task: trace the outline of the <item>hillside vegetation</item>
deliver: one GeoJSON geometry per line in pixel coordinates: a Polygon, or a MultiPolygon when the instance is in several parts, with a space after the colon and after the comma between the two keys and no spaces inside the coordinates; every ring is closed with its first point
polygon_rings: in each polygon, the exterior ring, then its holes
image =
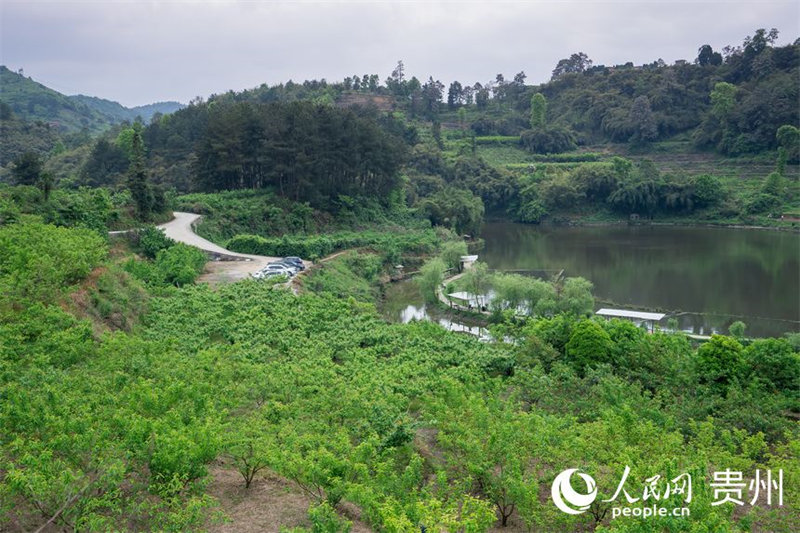
{"type": "Polygon", "coordinates": [[[799,213],[797,96],[800,43],[775,48],[775,34],[760,30],[723,56],[702,46],[695,64],[600,67],[579,52],[557,64],[551,83],[528,87],[523,73],[485,85],[451,85],[405,78],[402,62],[383,84],[377,75],[351,76],[341,82],[307,81],[214,96],[169,114],[114,126],[95,136],[65,134],[42,119],[51,111],[98,128],[114,105],[96,99],[69,100],[5,69],[0,124],[9,141],[0,186],[0,530],[201,531],[221,527],[234,505],[273,483],[301,495],[304,514],[270,522],[226,524],[233,529],[266,528],[294,533],[346,533],[354,524],[385,532],[588,531],[627,533],[654,531],[735,533],[800,530],[800,338],[744,339],[744,323],[699,345],[680,332],[646,331],[624,321],[594,319],[590,279],[541,281],[475,267],[450,287],[483,295],[491,284],[501,297],[490,306],[492,343],[451,332],[433,322],[387,323],[374,309],[381,282],[403,268],[420,270],[420,284],[430,299],[475,240],[486,214],[532,223],[638,220],[793,225],[792,212],[799,213]],[[212,287],[196,283],[208,259],[199,250],[170,240],[150,224],[169,218],[172,208],[203,214],[198,233],[237,251],[318,259],[336,252],[337,257],[313,266],[289,288],[254,279],[212,287]],[[551,488],[560,472],[576,467],[594,475],[598,495],[581,514],[562,513],[552,503],[551,488]],[[742,505],[719,501],[717,474],[740,473],[745,483],[769,472],[782,475],[783,506],[757,482],[742,487],[742,505]],[[690,516],[612,517],[614,507],[636,503],[660,509],[690,507],[690,516]],[[240,480],[234,495],[211,496],[219,474],[240,480]],[[122,236],[108,236],[116,228],[137,228],[122,236]]]}
{"type": "Polygon", "coordinates": [[[119,103],[99,98],[81,95],[69,96],[62,94],[35,81],[19,72],[13,72],[5,66],[0,66],[0,103],[5,103],[16,116],[30,122],[44,122],[62,132],[77,132],[85,130],[95,135],[107,129],[111,125],[126,121],[132,121],[139,117],[148,122],[155,113],[165,114],[175,111],[185,106],[177,102],[161,102],[127,109],[119,103]]]}
{"type": "MultiPolygon", "coordinates": [[[[798,409],[800,356],[786,340],[770,339],[745,343],[721,335],[695,350],[681,334],[648,334],[624,321],[597,322],[569,312],[503,327],[502,335],[515,342],[486,344],[426,322],[403,325],[384,323],[372,307],[345,296],[296,295],[253,280],[216,288],[191,286],[191,253],[151,232],[131,243],[142,257],[108,256],[104,238],[89,230],[52,227],[29,219],[0,226],[0,363],[2,389],[0,445],[0,525],[30,530],[47,521],[68,530],[198,530],[211,526],[224,511],[206,492],[210,465],[219,459],[240,473],[243,488],[258,483],[265,471],[288,479],[310,498],[309,521],[284,525],[347,531],[343,509],[357,507],[361,521],[383,531],[413,531],[421,524],[434,529],[481,531],[503,523],[514,529],[635,531],[654,523],[634,518],[608,521],[609,500],[624,466],[630,466],[629,490],[639,496],[648,476],[691,473],[694,487],[690,518],[658,518],[661,529],[726,531],[790,531],[800,526],[796,505],[711,506],[710,469],[731,468],[751,474],[757,469],[783,470],[785,502],[798,498],[797,423],[785,414],[798,409]],[[553,476],[571,464],[595,472],[601,496],[584,515],[568,516],[547,503],[553,476]],[[64,300],[75,302],[97,325],[64,311],[64,300]]],[[[370,258],[351,256],[345,263],[363,273],[372,268],[370,258]]],[[[316,281],[336,293],[335,271],[316,281]]],[[[681,495],[659,503],[682,506],[681,495]]]]}

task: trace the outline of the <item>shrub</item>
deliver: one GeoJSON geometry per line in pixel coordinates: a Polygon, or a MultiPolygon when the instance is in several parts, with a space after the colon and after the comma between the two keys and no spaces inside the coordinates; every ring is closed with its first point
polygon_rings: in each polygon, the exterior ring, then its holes
{"type": "Polygon", "coordinates": [[[545,129],[527,130],[521,133],[520,140],[520,144],[527,150],[533,153],[542,154],[553,154],[573,150],[577,147],[574,135],[570,130],[560,127],[549,127],[545,129]]]}
{"type": "Polygon", "coordinates": [[[584,320],[575,325],[565,348],[568,359],[579,372],[583,373],[587,367],[610,362],[610,358],[614,345],[608,333],[598,324],[591,320],[584,320]]]}
{"type": "Polygon", "coordinates": [[[135,246],[137,250],[150,259],[155,259],[159,251],[172,247],[176,242],[166,236],[164,232],[154,226],[149,225],[136,232],[130,232],[138,241],[135,246]]]}
{"type": "Polygon", "coordinates": [[[166,249],[163,249],[158,252],[155,262],[156,268],[159,275],[164,284],[171,284],[179,287],[184,285],[193,283],[197,276],[202,272],[207,259],[206,255],[201,250],[184,244],[179,243],[166,249]]]}

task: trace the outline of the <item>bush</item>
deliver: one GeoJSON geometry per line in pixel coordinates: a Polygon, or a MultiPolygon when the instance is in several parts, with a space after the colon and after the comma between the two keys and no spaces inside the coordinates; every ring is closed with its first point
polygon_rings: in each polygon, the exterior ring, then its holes
{"type": "Polygon", "coordinates": [[[151,259],[155,259],[159,251],[172,247],[176,242],[166,236],[164,232],[154,226],[149,225],[136,232],[131,232],[131,235],[138,239],[138,243],[135,244],[136,249],[142,253],[147,257],[151,259]]]}
{"type": "Polygon", "coordinates": [[[573,150],[577,147],[574,135],[570,130],[559,127],[550,127],[545,129],[529,130],[523,131],[520,137],[520,144],[527,150],[533,153],[540,154],[553,154],[573,150]]]}
{"type": "Polygon", "coordinates": [[[744,349],[743,356],[753,375],[768,384],[770,390],[774,390],[795,395],[800,395],[800,354],[795,353],[791,344],[786,339],[757,339],[744,349]]]}
{"type": "Polygon", "coordinates": [[[742,345],[734,338],[713,334],[711,340],[703,344],[697,351],[697,365],[700,381],[720,385],[726,385],[741,375],[742,369],[742,345]]]}
{"type": "Polygon", "coordinates": [[[588,367],[610,362],[610,358],[614,345],[608,333],[598,324],[591,320],[584,320],[576,324],[565,347],[566,354],[569,360],[580,373],[584,372],[588,367]]]}
{"type": "Polygon", "coordinates": [[[193,283],[197,276],[202,272],[207,260],[205,253],[198,249],[184,244],[179,243],[169,248],[158,251],[155,263],[157,271],[161,279],[164,284],[171,284],[179,287],[184,285],[193,283]]]}
{"type": "Polygon", "coordinates": [[[207,261],[205,253],[198,249],[181,243],[174,243],[172,246],[158,250],[154,261],[139,261],[135,259],[130,259],[123,265],[124,269],[138,279],[152,286],[166,286],[173,285],[179,287],[193,283],[202,272],[207,261]]]}

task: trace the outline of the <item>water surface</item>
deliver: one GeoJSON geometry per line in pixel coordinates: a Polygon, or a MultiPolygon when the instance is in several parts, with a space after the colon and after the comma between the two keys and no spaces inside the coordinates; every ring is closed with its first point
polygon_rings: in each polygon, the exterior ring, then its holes
{"type": "MultiPolygon", "coordinates": [[[[564,276],[582,276],[593,282],[595,295],[603,306],[667,311],[678,320],[681,329],[701,334],[724,332],[733,321],[740,320],[747,324],[746,334],[756,336],[779,336],[788,331],[800,331],[800,237],[797,233],[749,229],[653,226],[546,227],[502,222],[485,224],[482,234],[486,244],[478,256],[494,270],[564,270],[564,276]]],[[[432,312],[424,305],[412,283],[388,289],[383,313],[392,320],[407,321],[412,317],[424,318],[432,312]]],[[[451,319],[433,315],[434,320],[451,319]]]]}

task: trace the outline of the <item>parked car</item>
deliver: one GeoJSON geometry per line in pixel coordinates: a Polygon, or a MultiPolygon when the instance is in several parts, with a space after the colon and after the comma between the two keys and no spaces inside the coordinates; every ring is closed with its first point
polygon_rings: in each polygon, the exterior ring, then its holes
{"type": "Polygon", "coordinates": [[[305,270],[305,266],[303,262],[299,257],[290,256],[288,257],[284,257],[282,260],[283,263],[286,263],[295,265],[300,271],[305,270]]]}
{"type": "Polygon", "coordinates": [[[271,271],[282,272],[286,273],[290,278],[295,274],[295,269],[283,264],[279,263],[270,263],[265,267],[261,270],[267,271],[271,271]]]}
{"type": "Polygon", "coordinates": [[[254,279],[260,279],[269,278],[277,276],[285,276],[288,278],[292,278],[295,272],[294,270],[282,264],[269,264],[251,275],[254,279]]]}
{"type": "Polygon", "coordinates": [[[299,270],[296,265],[288,263],[280,262],[271,262],[266,266],[273,269],[282,268],[286,269],[291,271],[292,275],[296,274],[299,270]]]}
{"type": "Polygon", "coordinates": [[[282,277],[291,278],[291,276],[285,273],[277,271],[267,271],[263,274],[264,279],[269,279],[278,277],[282,277]]]}

